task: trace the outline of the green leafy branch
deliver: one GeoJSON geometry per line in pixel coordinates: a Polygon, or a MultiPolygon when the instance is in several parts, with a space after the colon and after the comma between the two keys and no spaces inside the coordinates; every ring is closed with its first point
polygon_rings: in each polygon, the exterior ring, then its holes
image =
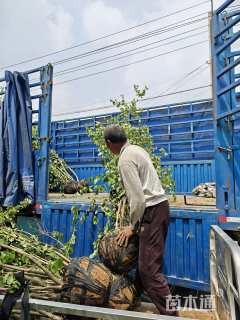
{"type": "MultiPolygon", "coordinates": [[[[102,202],[99,207],[104,214],[108,217],[108,221],[104,230],[104,234],[113,228],[116,220],[116,216],[119,204],[123,196],[125,196],[125,191],[120,181],[117,165],[118,161],[118,156],[113,155],[108,149],[104,140],[104,128],[109,125],[114,124],[122,126],[128,137],[129,142],[143,147],[149,154],[163,186],[168,193],[175,194],[175,184],[172,178],[172,170],[161,166],[160,162],[166,151],[161,149],[159,150],[157,155],[148,125],[147,127],[141,118],[141,114],[142,110],[137,107],[138,102],[143,99],[148,89],[146,86],[142,89],[135,85],[134,87],[135,97],[128,102],[123,95],[118,99],[112,99],[111,103],[119,109],[119,113],[114,117],[110,116],[103,122],[97,122],[94,127],[88,127],[87,131],[93,142],[98,148],[102,163],[105,168],[105,172],[101,176],[97,177],[97,180],[108,185],[109,193],[109,199],[102,202]]],[[[129,222],[127,218],[129,210],[128,206],[126,203],[125,212],[125,224],[129,222]]],[[[97,243],[95,243],[95,250],[97,247],[97,243]]]]}

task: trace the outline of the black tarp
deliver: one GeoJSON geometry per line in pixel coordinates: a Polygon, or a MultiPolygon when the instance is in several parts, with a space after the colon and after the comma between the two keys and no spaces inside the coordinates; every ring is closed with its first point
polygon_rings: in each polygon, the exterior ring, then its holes
{"type": "Polygon", "coordinates": [[[28,77],[18,72],[12,73],[6,70],[5,74],[6,86],[4,99],[0,107],[0,205],[8,207],[9,206],[15,205],[27,197],[32,201],[34,197],[33,157],[32,156],[32,107],[28,77]]]}

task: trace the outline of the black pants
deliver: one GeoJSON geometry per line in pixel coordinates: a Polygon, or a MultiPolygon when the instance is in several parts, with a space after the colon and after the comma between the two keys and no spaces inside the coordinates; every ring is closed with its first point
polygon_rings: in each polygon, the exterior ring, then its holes
{"type": "Polygon", "coordinates": [[[170,291],[166,279],[162,273],[164,249],[169,223],[169,205],[167,200],[154,206],[146,208],[142,221],[139,236],[139,252],[138,271],[142,286],[149,296],[152,301],[156,306],[160,314],[167,315],[176,315],[175,312],[166,310],[166,296],[170,297],[170,291]]]}

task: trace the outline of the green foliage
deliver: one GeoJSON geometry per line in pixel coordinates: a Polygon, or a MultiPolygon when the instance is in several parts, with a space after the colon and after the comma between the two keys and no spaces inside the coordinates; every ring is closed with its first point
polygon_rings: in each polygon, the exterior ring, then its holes
{"type": "MultiPolygon", "coordinates": [[[[110,195],[109,200],[105,200],[101,205],[101,208],[107,217],[111,218],[113,225],[116,218],[116,214],[119,202],[125,194],[125,190],[120,182],[117,165],[118,161],[118,156],[112,154],[107,147],[104,138],[104,128],[109,125],[116,124],[123,127],[128,137],[129,142],[143,147],[149,154],[156,170],[159,176],[163,186],[168,193],[175,193],[175,185],[171,175],[171,170],[161,167],[160,163],[161,157],[165,154],[165,150],[159,150],[159,154],[158,156],[154,154],[154,144],[148,127],[144,125],[141,119],[141,111],[137,106],[137,102],[145,96],[148,87],[141,89],[137,86],[134,86],[135,96],[131,101],[126,101],[123,95],[118,99],[111,100],[112,104],[119,109],[120,113],[113,117],[108,117],[104,123],[100,122],[96,123],[95,127],[89,127],[87,131],[93,142],[97,145],[102,162],[105,168],[105,172],[101,177],[97,177],[97,180],[101,180],[106,183],[107,183],[110,191],[110,195]]],[[[110,229],[110,222],[108,222],[106,226],[105,232],[110,229]]]]}
{"type": "Polygon", "coordinates": [[[25,200],[18,204],[18,205],[6,208],[4,208],[0,206],[0,227],[7,224],[13,226],[15,225],[15,218],[19,212],[20,212],[25,209],[29,206],[31,202],[29,199],[25,199],[25,200]]]}
{"type": "MultiPolygon", "coordinates": [[[[74,237],[72,237],[70,243],[67,243],[66,247],[63,246],[60,248],[49,246],[39,241],[39,239],[35,236],[18,229],[15,222],[17,214],[26,208],[31,203],[27,198],[17,206],[6,208],[0,208],[0,287],[5,288],[10,292],[14,292],[19,287],[19,283],[15,278],[15,273],[21,268],[25,270],[31,269],[36,276],[42,272],[37,265],[34,265],[33,261],[35,261],[42,265],[53,274],[53,276],[60,279],[63,271],[64,263],[63,259],[68,259],[70,255],[72,246],[74,242],[74,237]]],[[[74,221],[75,222],[77,218],[75,216],[74,221]]]]}
{"type": "Polygon", "coordinates": [[[47,269],[51,271],[53,275],[60,277],[63,271],[64,263],[62,256],[69,258],[69,256],[66,252],[55,247],[49,246],[39,241],[37,237],[33,235],[27,234],[23,231],[20,230],[15,227],[4,227],[2,226],[0,230],[0,248],[1,250],[0,255],[0,287],[7,288],[9,292],[13,292],[17,287],[18,282],[15,279],[14,273],[20,268],[28,269],[30,268],[33,272],[37,274],[39,270],[34,264],[32,260],[27,256],[23,254],[16,253],[14,250],[1,247],[2,245],[6,245],[21,251],[31,256],[34,260],[39,262],[44,265],[47,269]],[[7,272],[7,271],[1,268],[3,265],[7,266],[11,266],[12,270],[7,272]],[[13,269],[16,267],[16,270],[13,269]]]}
{"type": "MultiPolygon", "coordinates": [[[[72,181],[73,181],[73,179],[69,173],[69,168],[66,162],[62,159],[59,156],[55,150],[51,149],[50,151],[49,158],[49,191],[51,192],[58,190],[63,191],[64,186],[68,183],[72,181]]],[[[39,140],[38,137],[38,130],[37,126],[33,126],[32,129],[32,142],[33,150],[35,151],[39,150],[40,146],[39,140]]]]}
{"type": "Polygon", "coordinates": [[[32,126],[32,147],[33,151],[35,151],[39,150],[40,146],[40,144],[38,138],[38,128],[35,124],[35,126],[32,126]]]}
{"type": "Polygon", "coordinates": [[[68,183],[74,180],[68,172],[68,166],[64,160],[59,157],[55,150],[50,150],[49,167],[49,191],[55,191],[58,189],[63,192],[64,185],[68,183]]]}
{"type": "Polygon", "coordinates": [[[20,285],[20,284],[16,279],[13,273],[11,272],[7,272],[9,273],[2,274],[2,271],[0,271],[0,287],[2,288],[7,287],[8,289],[9,287],[8,292],[12,293],[21,286],[20,285]]]}
{"type": "Polygon", "coordinates": [[[76,233],[77,225],[79,217],[79,215],[78,210],[76,206],[72,206],[71,211],[73,216],[72,225],[72,233],[70,239],[64,244],[64,248],[65,248],[69,255],[73,252],[73,248],[76,240],[76,233]]]}

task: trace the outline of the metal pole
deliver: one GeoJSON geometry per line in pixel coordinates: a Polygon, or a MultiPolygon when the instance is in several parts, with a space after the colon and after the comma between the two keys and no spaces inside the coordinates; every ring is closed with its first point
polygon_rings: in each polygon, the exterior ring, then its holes
{"type": "MultiPolygon", "coordinates": [[[[66,303],[51,301],[42,300],[36,299],[29,299],[29,305],[30,309],[35,311],[42,310],[62,315],[70,315],[89,318],[99,318],[103,320],[192,320],[184,317],[178,317],[161,315],[153,314],[131,311],[119,310],[107,308],[81,305],[66,303]]],[[[18,301],[16,305],[17,307],[21,306],[21,301],[18,301]]],[[[3,301],[3,296],[0,296],[0,301],[3,301]]]]}
{"type": "Polygon", "coordinates": [[[212,25],[213,9],[212,10],[212,11],[208,13],[208,20],[209,38],[209,54],[210,58],[209,60],[210,68],[211,80],[210,78],[211,84],[212,93],[211,98],[213,102],[213,105],[214,107],[214,101],[213,101],[214,97],[214,92],[213,75],[213,65],[212,48],[212,41],[214,41],[213,37],[212,36],[212,25]]]}

